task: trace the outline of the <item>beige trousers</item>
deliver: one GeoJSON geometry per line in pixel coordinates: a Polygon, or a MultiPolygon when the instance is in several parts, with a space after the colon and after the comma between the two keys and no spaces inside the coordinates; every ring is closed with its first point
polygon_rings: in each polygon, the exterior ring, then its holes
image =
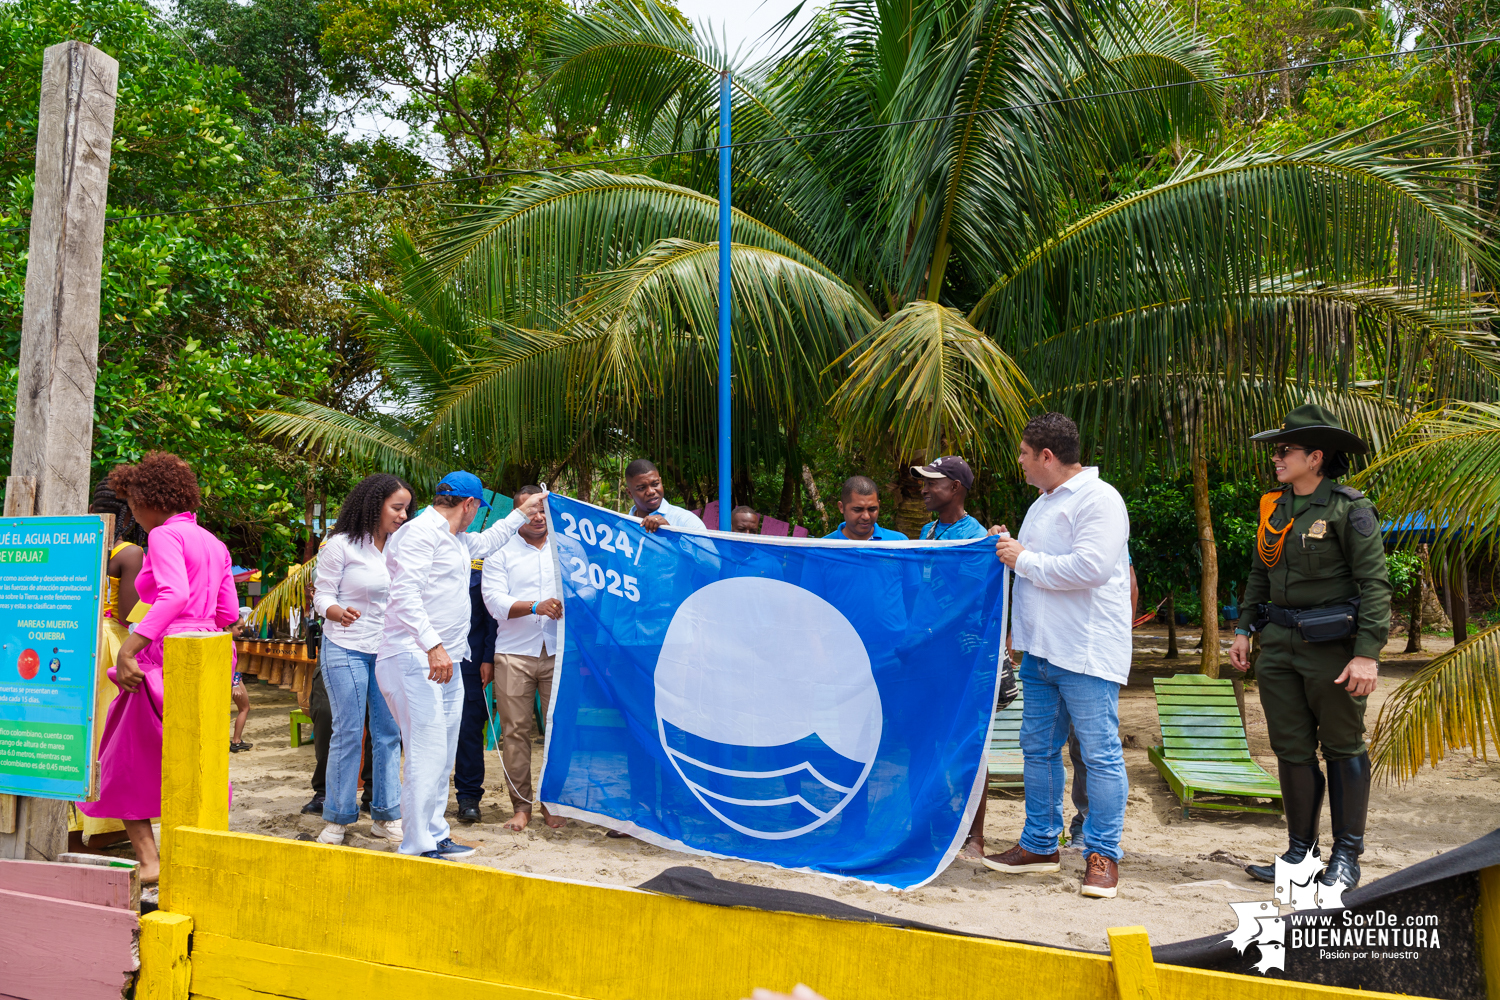
{"type": "Polygon", "coordinates": [[[555,655],[533,656],[517,654],[496,654],[494,663],[496,700],[503,736],[502,758],[507,779],[506,786],[514,809],[531,811],[530,800],[534,799],[531,777],[532,740],[535,732],[534,715],[535,698],[539,693],[543,713],[548,710],[553,680],[555,655]]]}

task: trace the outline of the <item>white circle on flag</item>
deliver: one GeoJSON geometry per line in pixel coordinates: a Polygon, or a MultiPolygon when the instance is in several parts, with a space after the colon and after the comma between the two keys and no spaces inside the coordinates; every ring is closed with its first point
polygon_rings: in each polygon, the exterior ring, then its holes
{"type": "Polygon", "coordinates": [[[865,644],[849,620],[827,601],[806,589],[775,579],[743,577],[717,581],[691,594],[677,610],[664,637],[654,676],[658,729],[667,757],[697,799],[716,817],[738,832],[764,839],[788,839],[816,830],[841,812],[866,781],[878,751],[882,730],[882,707],[865,644]],[[763,766],[723,766],[669,745],[665,723],[703,740],[733,748],[775,748],[782,759],[766,767],[766,753],[755,755],[763,766]],[[859,767],[857,779],[819,771],[815,753],[797,760],[812,736],[843,759],[847,775],[859,767]]]}

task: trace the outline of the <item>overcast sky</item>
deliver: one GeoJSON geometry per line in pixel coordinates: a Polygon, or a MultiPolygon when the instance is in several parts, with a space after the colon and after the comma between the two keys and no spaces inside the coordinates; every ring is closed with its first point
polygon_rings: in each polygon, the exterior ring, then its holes
{"type": "MultiPolygon", "coordinates": [[[[767,49],[762,36],[798,5],[798,0],[677,0],[678,9],[691,20],[699,31],[711,32],[716,38],[725,38],[731,53],[743,45],[742,57],[767,49]]],[[[382,133],[394,139],[404,139],[410,132],[404,124],[377,112],[367,111],[353,116],[351,131],[355,137],[372,138],[382,133]]],[[[827,0],[806,0],[797,25],[805,24],[814,10],[827,0]]]]}

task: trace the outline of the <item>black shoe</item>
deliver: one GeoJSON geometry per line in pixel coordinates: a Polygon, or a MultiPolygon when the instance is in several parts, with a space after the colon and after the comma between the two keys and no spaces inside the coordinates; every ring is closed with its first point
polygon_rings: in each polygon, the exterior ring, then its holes
{"type": "MultiPolygon", "coordinates": [[[[1283,808],[1288,827],[1289,848],[1281,857],[1290,864],[1305,860],[1309,852],[1316,858],[1322,858],[1317,846],[1317,833],[1325,786],[1324,775],[1317,765],[1296,765],[1278,759],[1279,780],[1283,796],[1283,808]]],[[[1253,879],[1271,884],[1275,882],[1275,861],[1268,865],[1249,865],[1245,870],[1253,879]]]]}
{"type": "Polygon", "coordinates": [[[359,808],[360,812],[369,815],[371,812],[371,800],[365,800],[360,803],[359,808]]]}
{"type": "Polygon", "coordinates": [[[230,751],[236,753],[250,750],[254,745],[250,743],[241,741],[242,742],[230,742],[230,751]]]}
{"type": "Polygon", "coordinates": [[[315,795],[308,803],[304,805],[300,811],[303,814],[310,814],[321,815],[324,809],[325,795],[315,795]]]}
{"type": "Polygon", "coordinates": [[[478,801],[460,801],[458,806],[457,817],[461,822],[468,824],[472,824],[480,821],[481,815],[478,801]]]}
{"type": "Polygon", "coordinates": [[[1347,892],[1360,882],[1361,872],[1358,859],[1362,853],[1372,773],[1368,753],[1353,758],[1328,762],[1328,779],[1329,801],[1334,842],[1327,867],[1318,880],[1320,884],[1331,886],[1341,881],[1347,892]]]}

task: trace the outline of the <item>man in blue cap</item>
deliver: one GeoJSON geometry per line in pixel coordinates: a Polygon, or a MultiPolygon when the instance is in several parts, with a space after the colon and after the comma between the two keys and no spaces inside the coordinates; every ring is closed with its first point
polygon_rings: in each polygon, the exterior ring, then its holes
{"type": "Polygon", "coordinates": [[[386,541],[385,558],[391,581],[383,637],[377,654],[376,679],[400,727],[405,754],[401,796],[404,833],[400,853],[454,861],[474,854],[474,848],[453,842],[445,816],[450,778],[454,767],[464,696],[463,682],[454,683],[454,664],[469,657],[470,604],[468,594],[472,561],[486,556],[508,541],[544,501],[545,492],[527,496],[505,519],[481,533],[466,532],[481,507],[487,507],[479,477],[460,471],[448,474],[438,484],[433,504],[405,523],[386,541]]]}

